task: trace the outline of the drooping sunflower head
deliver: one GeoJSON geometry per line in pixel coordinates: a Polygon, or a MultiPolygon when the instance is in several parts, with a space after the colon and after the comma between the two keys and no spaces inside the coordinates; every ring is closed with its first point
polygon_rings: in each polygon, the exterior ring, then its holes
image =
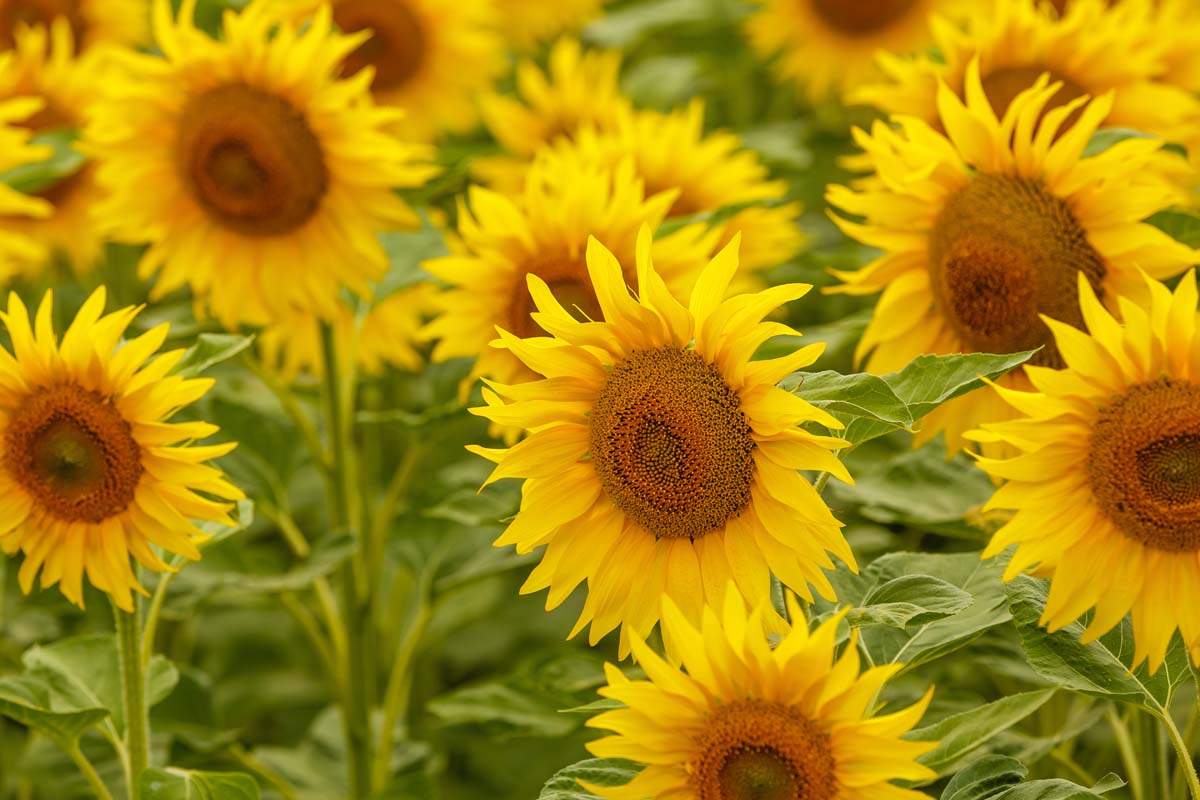
{"type": "Polygon", "coordinates": [[[875,58],[879,51],[908,54],[921,50],[932,42],[927,22],[930,14],[955,8],[960,0],[861,0],[854,2],[839,0],[755,0],[760,7],[745,23],[750,42],[763,57],[777,56],[777,68],[783,78],[795,81],[811,99],[818,100],[830,95],[840,95],[878,76],[875,58]]]}
{"type": "Polygon", "coordinates": [[[87,132],[88,150],[98,158],[97,180],[111,195],[98,211],[100,222],[119,240],[151,243],[140,265],[142,276],[157,275],[156,297],[187,284],[225,325],[261,324],[294,308],[329,317],[336,313],[340,286],[365,296],[387,266],[376,232],[416,223],[415,214],[392,192],[395,187],[419,185],[432,171],[416,161],[425,151],[402,143],[390,130],[400,113],[371,104],[365,72],[348,79],[337,78],[342,60],[367,37],[335,34],[327,6],[302,30],[278,21],[268,0],[255,0],[241,14],[225,13],[222,40],[216,42],[194,25],[195,0],[186,0],[175,20],[167,0],[155,0],[155,34],[164,57],[129,55],[126,69],[115,74],[87,132]]]}
{"type": "MultiPolygon", "coordinates": [[[[668,192],[647,196],[628,159],[612,170],[583,158],[544,153],[528,172],[523,193],[514,197],[475,187],[459,215],[459,234],[463,246],[461,252],[425,263],[425,269],[452,287],[435,301],[440,315],[425,329],[428,336],[439,340],[432,354],[435,362],[454,357],[478,356],[474,373],[508,383],[532,376],[511,353],[488,346],[498,326],[522,337],[535,336],[539,331],[530,312],[534,311],[525,276],[534,274],[553,287],[563,304],[581,319],[602,319],[602,311],[584,258],[590,235],[623,259],[630,280],[638,228],[646,223],[655,229],[666,216],[676,194],[668,192]]],[[[656,241],[653,245],[660,270],[674,285],[689,286],[712,252],[714,236],[697,226],[688,226],[656,241]]]]}
{"type": "Polygon", "coordinates": [[[207,392],[213,381],[169,374],[185,351],[175,350],[148,361],[167,336],[165,323],[126,342],[121,337],[140,309],[129,307],[104,316],[105,293],[102,287],[91,295],[59,342],[52,328],[52,296],[47,292],[32,326],[26,308],[15,294],[9,296],[7,312],[0,317],[12,342],[12,352],[0,349],[0,491],[5,499],[0,522],[0,545],[6,554],[24,553],[18,581],[27,594],[40,570],[42,587],[59,584],[64,596],[82,607],[84,576],[123,609],[132,610],[131,591],[143,591],[129,565],[129,555],[154,572],[168,568],[151,544],[171,553],[198,560],[196,544],[206,538],[192,520],[231,523],[228,501],[243,497],[215,467],[201,463],[229,452],[234,444],[190,446],[186,443],[216,433],[217,427],[204,422],[166,422],[169,417],[207,392]]]}
{"type": "MultiPolygon", "coordinates": [[[[0,214],[3,218],[25,223],[11,226],[0,226],[0,278],[6,278],[45,258],[44,248],[35,240],[28,236],[28,226],[51,215],[54,211],[46,200],[23,194],[0,180],[0,214]]],[[[49,147],[30,143],[32,132],[24,123],[40,111],[44,102],[32,97],[0,99],[0,173],[43,160],[52,155],[49,147]]],[[[7,69],[12,57],[7,54],[0,54],[0,70],[7,69]]]]}
{"type": "Polygon", "coordinates": [[[149,5],[143,0],[0,0],[0,50],[15,47],[19,30],[30,28],[48,30],[59,20],[69,27],[72,44],[81,51],[114,47],[134,47],[145,43],[148,39],[149,5]]]}
{"type": "Polygon", "coordinates": [[[987,507],[1017,509],[1010,522],[996,533],[984,556],[993,556],[1016,544],[1005,579],[1031,569],[1052,579],[1042,622],[1054,631],[1068,625],[1090,608],[1096,610],[1083,636],[1085,642],[1101,636],[1132,611],[1137,664],[1147,660],[1153,673],[1162,663],[1174,632],[1180,630],[1194,662],[1200,663],[1200,356],[1195,273],[1187,273],[1174,292],[1147,277],[1148,304],[1118,298],[1119,323],[1087,282],[1080,278],[1082,315],[1087,331],[1048,320],[1064,362],[1064,369],[1028,368],[1031,391],[996,390],[1018,413],[1019,419],[985,425],[970,436],[982,442],[1003,441],[1020,454],[1010,459],[979,458],[979,465],[993,477],[1007,479],[987,507]]]}
{"type": "MultiPolygon", "coordinates": [[[[1087,142],[1111,109],[1112,94],[1093,100],[1083,97],[1046,111],[1061,86],[1044,76],[1014,99],[1001,118],[992,111],[975,61],[968,71],[965,103],[943,83],[938,99],[942,132],[915,118],[897,116],[898,130],[878,122],[870,134],[856,129],[855,137],[873,165],[877,181],[858,191],[831,185],[827,196],[833,206],[864,219],[862,224],[834,217],[848,236],[885,250],[884,255],[857,272],[836,272],[845,283],[836,291],[883,294],[857,351],[872,372],[890,372],[922,353],[988,352],[1007,353],[1043,347],[1032,363],[1058,366],[1062,359],[1041,315],[1078,324],[1077,276],[1084,275],[1106,301],[1140,291],[1139,268],[1159,278],[1177,274],[1197,260],[1197,253],[1141,220],[1175,202],[1179,192],[1159,171],[1161,141],[1127,139],[1096,155],[1083,156],[1087,142]]],[[[963,431],[1006,411],[994,399],[978,393],[947,403],[928,417],[919,442],[945,430],[949,449],[959,450],[963,431]]],[[[1008,382],[1023,380],[1020,372],[1005,377],[1008,382]]]]}
{"type": "MultiPolygon", "coordinates": [[[[705,600],[719,602],[730,577],[755,604],[768,597],[769,571],[811,600],[810,583],[825,598],[835,595],[822,569],[832,568],[831,552],[853,567],[854,560],[837,521],[800,469],[826,470],[848,481],[849,476],[832,452],[845,442],[802,429],[808,421],[839,428],[832,417],[776,385],[785,375],[812,362],[823,348],[816,344],[775,360],[750,362],[751,355],[768,339],[794,330],[763,318],[784,302],[803,296],[811,287],[795,283],[723,300],[737,267],[736,238],[705,267],[686,306],[672,295],[653,263],[649,230],[643,227],[636,252],[637,295],[631,295],[621,263],[594,238],[587,248],[587,270],[600,312],[586,322],[564,307],[565,294],[535,274],[528,279],[536,310],[532,318],[550,336],[522,338],[502,330],[500,344],[543,379],[511,386],[488,381],[487,406],[473,411],[499,424],[524,428],[531,435],[509,450],[473,449],[499,464],[490,479],[525,478],[521,511],[495,544],[526,552],[546,544],[542,559],[521,590],[525,593],[549,588],[548,609],[557,606],[585,579],[589,593],[573,634],[590,624],[592,644],[620,624],[622,656],[629,651],[631,633],[645,637],[658,621],[662,597],[669,597],[697,624],[705,600]]],[[[680,645],[667,630],[667,651],[676,656],[680,645]]]]}
{"type": "Polygon", "coordinates": [[[589,20],[599,14],[606,0],[495,0],[501,26],[513,49],[527,50],[563,34],[573,33],[589,20]]]}
{"type": "MultiPolygon", "coordinates": [[[[105,83],[105,71],[95,51],[76,57],[71,28],[60,18],[51,27],[22,28],[10,57],[0,62],[0,98],[34,97],[42,101],[41,109],[22,123],[33,134],[75,134],[82,128],[86,114],[105,83]]],[[[83,272],[95,264],[101,253],[102,241],[91,216],[102,195],[95,182],[92,164],[84,162],[76,170],[47,186],[36,189],[34,194],[52,206],[52,212],[46,218],[33,221],[16,216],[0,216],[0,229],[29,235],[41,245],[43,257],[23,265],[27,271],[36,271],[44,266],[47,258],[64,257],[76,272],[83,272]]]]}
{"type": "Polygon", "coordinates": [[[626,705],[591,718],[587,725],[616,733],[587,744],[597,757],[630,759],[648,764],[629,784],[613,788],[586,786],[593,793],[612,800],[664,800],[683,797],[703,800],[917,800],[927,795],[895,786],[891,781],[935,778],[935,773],[915,761],[937,745],[900,739],[921,719],[932,697],[932,691],[906,709],[885,715],[876,714],[876,696],[901,665],[874,667],[862,671],[854,640],[837,656],[837,630],[844,616],[839,614],[810,631],[802,624],[787,630],[772,649],[763,630],[767,613],[758,605],[748,614],[743,599],[731,585],[719,610],[706,605],[700,622],[690,621],[669,598],[663,601],[663,627],[680,646],[685,673],[664,661],[636,635],[632,638],[633,653],[650,680],[629,680],[613,665],[605,665],[608,683],[599,693],[626,705]]]}

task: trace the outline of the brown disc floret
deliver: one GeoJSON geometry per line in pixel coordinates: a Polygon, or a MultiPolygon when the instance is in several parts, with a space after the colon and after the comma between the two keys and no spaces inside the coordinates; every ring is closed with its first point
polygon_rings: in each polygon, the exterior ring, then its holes
{"type": "Polygon", "coordinates": [[[868,36],[883,30],[908,15],[918,3],[918,0],[811,0],[813,8],[819,17],[838,32],[848,36],[868,36]]]}
{"type": "Polygon", "coordinates": [[[428,35],[421,20],[414,12],[407,0],[342,0],[333,7],[334,22],[347,34],[363,30],[371,31],[370,37],[346,58],[344,64],[344,74],[353,75],[368,65],[376,69],[371,88],[384,90],[395,89],[409,82],[422,69],[428,42],[428,35]]]}

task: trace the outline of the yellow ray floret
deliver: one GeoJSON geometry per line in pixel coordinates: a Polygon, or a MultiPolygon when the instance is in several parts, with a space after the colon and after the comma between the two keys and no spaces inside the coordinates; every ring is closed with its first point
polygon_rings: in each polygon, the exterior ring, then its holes
{"type": "Polygon", "coordinates": [[[678,644],[686,674],[664,661],[637,636],[632,639],[633,653],[649,680],[629,680],[617,667],[606,665],[608,683],[599,693],[625,705],[590,719],[587,725],[616,733],[587,745],[598,757],[630,759],[647,765],[629,784],[617,787],[585,786],[593,793],[612,800],[675,800],[702,798],[802,797],[806,800],[920,800],[928,795],[893,785],[892,780],[933,780],[937,774],[915,760],[937,745],[901,739],[922,717],[932,697],[932,690],[907,708],[884,715],[877,713],[877,695],[902,665],[872,667],[862,671],[854,634],[839,658],[836,654],[840,613],[811,632],[801,624],[789,630],[773,648],[763,632],[767,614],[758,606],[749,615],[739,593],[730,585],[720,612],[707,605],[699,622],[690,621],[670,598],[664,600],[663,628],[678,644]]]}
{"type": "Polygon", "coordinates": [[[241,14],[225,13],[221,42],[194,27],[195,0],[185,1],[176,20],[167,0],[155,0],[155,35],[164,56],[129,54],[114,77],[87,133],[87,149],[98,158],[97,180],[111,195],[98,211],[100,222],[118,240],[151,244],[139,265],[142,277],[156,276],[155,298],[187,284],[224,324],[263,323],[297,308],[328,318],[336,314],[340,286],[365,296],[387,266],[376,232],[416,224],[415,214],[392,192],[395,187],[420,185],[432,171],[414,160],[424,152],[402,143],[390,132],[401,112],[374,106],[369,100],[367,71],[345,80],[336,78],[342,61],[367,35],[344,36],[333,32],[327,5],[301,30],[277,22],[266,0],[255,0],[241,14]]]}
{"type": "MultiPolygon", "coordinates": [[[[840,428],[831,416],[775,385],[785,376],[815,361],[823,346],[813,345],[772,361],[749,361],[761,343],[794,330],[763,318],[783,303],[803,296],[811,287],[795,283],[724,299],[737,268],[736,239],[706,266],[685,306],[671,293],[652,263],[650,233],[643,227],[636,251],[637,297],[631,296],[621,263],[595,239],[588,242],[587,267],[601,313],[582,323],[562,305],[562,295],[534,274],[528,280],[536,309],[533,318],[550,336],[522,338],[502,330],[499,344],[544,379],[516,385],[489,384],[486,407],[472,410],[499,424],[523,428],[531,435],[509,450],[472,449],[499,464],[489,481],[507,477],[524,478],[521,511],[496,543],[524,553],[545,545],[545,552],[521,591],[549,590],[547,608],[558,606],[581,582],[587,581],[587,599],[573,634],[591,624],[590,643],[621,626],[621,654],[628,652],[631,633],[645,638],[658,620],[663,596],[668,597],[696,624],[705,600],[718,603],[730,578],[756,604],[768,597],[770,572],[811,600],[810,584],[826,599],[835,595],[823,569],[833,569],[832,554],[854,568],[854,558],[832,513],[800,470],[824,470],[848,481],[849,475],[833,453],[844,441],[803,430],[805,422],[840,428]]],[[[667,651],[677,658],[677,643],[668,635],[667,651]]]]}
{"type": "Polygon", "coordinates": [[[190,442],[216,433],[217,427],[204,422],[167,422],[174,413],[205,395],[214,381],[169,374],[185,351],[169,351],[149,360],[166,338],[168,326],[164,323],[130,340],[121,338],[140,309],[131,307],[104,315],[105,290],[93,292],[59,341],[52,327],[52,297],[47,293],[32,324],[25,307],[14,293],[1,320],[12,342],[12,351],[0,350],[0,498],[0,545],[6,554],[24,553],[18,579],[23,592],[30,592],[40,571],[42,588],[58,584],[70,602],[83,606],[83,579],[110,595],[117,606],[132,612],[131,591],[144,592],[130,566],[129,556],[153,572],[167,569],[161,551],[198,560],[197,544],[206,538],[193,520],[232,524],[229,502],[244,496],[215,467],[202,463],[230,452],[235,444],[196,446],[190,442]]]}
{"type": "MultiPolygon", "coordinates": [[[[6,279],[33,263],[38,263],[45,258],[44,248],[27,235],[30,223],[49,217],[54,209],[46,200],[21,193],[0,180],[0,215],[13,225],[0,225],[0,279],[6,279]]],[[[31,130],[21,124],[44,108],[44,102],[36,98],[21,98],[0,100],[0,174],[50,158],[51,150],[48,146],[31,144],[31,130]]],[[[11,54],[0,54],[0,70],[11,63],[11,54]]]]}
{"type": "Polygon", "coordinates": [[[1065,365],[1061,370],[1029,368],[1030,391],[996,390],[1018,413],[1018,419],[986,425],[969,435],[980,442],[1003,441],[1020,454],[1008,459],[979,458],[981,468],[1005,482],[986,507],[1017,509],[1010,522],[997,532],[984,555],[989,558],[1016,544],[1005,578],[1030,570],[1052,579],[1042,622],[1053,631],[1068,625],[1090,608],[1095,611],[1082,639],[1088,643],[1108,631],[1132,611],[1136,665],[1148,660],[1152,673],[1161,666],[1175,630],[1180,631],[1194,663],[1200,664],[1200,350],[1195,272],[1188,272],[1173,293],[1152,278],[1144,279],[1149,300],[1143,305],[1119,298],[1120,323],[1082,277],[1079,282],[1083,318],[1087,331],[1048,320],[1065,365]]]}
{"type": "Polygon", "coordinates": [[[495,0],[499,18],[504,33],[515,49],[531,49],[539,43],[576,30],[592,18],[598,16],[606,0],[495,0]]]}
{"type": "MultiPolygon", "coordinates": [[[[856,272],[836,272],[845,283],[835,290],[855,294],[883,293],[857,350],[871,371],[884,373],[899,369],[919,354],[973,352],[1007,353],[1043,347],[1032,363],[1056,366],[1061,360],[1040,314],[1075,324],[1080,322],[1075,277],[1083,273],[1112,308],[1119,297],[1143,292],[1139,268],[1161,279],[1179,273],[1198,260],[1196,252],[1142,221],[1179,199],[1179,192],[1154,168],[1166,155],[1156,139],[1127,139],[1091,157],[1082,155],[1097,126],[1111,111],[1112,93],[1091,101],[1083,96],[1049,111],[1045,108],[1061,87],[1043,75],[998,118],[985,95],[976,62],[968,69],[965,102],[943,84],[938,97],[941,132],[913,117],[895,117],[897,129],[877,121],[870,134],[855,129],[854,136],[875,169],[871,183],[858,191],[831,185],[827,196],[832,205],[863,220],[834,219],[850,237],[885,251],[882,256],[856,272]]],[[[1009,412],[988,393],[975,393],[941,406],[926,421],[919,443],[944,430],[950,451],[960,449],[962,432],[983,422],[999,420],[1009,412]]],[[[1004,385],[1026,385],[1019,370],[1003,379],[1004,385]]]]}
{"type": "Polygon", "coordinates": [[[29,28],[39,29],[45,33],[57,23],[64,23],[69,27],[74,44],[80,52],[106,51],[110,54],[119,50],[144,45],[149,39],[149,4],[144,0],[70,0],[66,2],[46,2],[42,0],[5,0],[0,5],[0,50],[14,47],[21,30],[29,28]]]}

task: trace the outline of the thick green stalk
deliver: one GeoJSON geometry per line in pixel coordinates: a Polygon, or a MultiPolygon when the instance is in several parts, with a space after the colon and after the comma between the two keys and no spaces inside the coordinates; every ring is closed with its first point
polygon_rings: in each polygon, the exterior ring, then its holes
{"type": "Polygon", "coordinates": [[[140,800],[140,780],[142,772],[147,768],[149,756],[149,722],[146,695],[145,673],[141,653],[141,634],[140,601],[135,597],[133,613],[125,612],[113,604],[125,723],[125,744],[128,756],[127,771],[128,796],[130,800],[140,800]]]}

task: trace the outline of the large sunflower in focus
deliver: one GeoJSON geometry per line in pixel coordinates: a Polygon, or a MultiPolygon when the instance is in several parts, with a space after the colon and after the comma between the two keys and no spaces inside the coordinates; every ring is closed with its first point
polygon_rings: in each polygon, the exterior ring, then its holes
{"type": "Polygon", "coordinates": [[[52,327],[52,299],[47,292],[33,326],[23,303],[13,293],[1,319],[12,342],[12,352],[0,350],[0,511],[0,547],[10,555],[20,550],[25,556],[18,574],[21,589],[28,594],[40,570],[42,588],[57,584],[71,602],[83,606],[83,576],[126,611],[132,611],[131,591],[144,592],[129,565],[130,555],[148,569],[160,572],[168,568],[149,544],[194,560],[201,557],[195,545],[206,537],[191,520],[206,520],[231,524],[229,503],[215,501],[204,495],[229,500],[242,498],[241,492],[225,481],[219,470],[202,462],[230,452],[234,444],[198,446],[187,443],[213,434],[218,428],[205,422],[167,422],[170,416],[206,393],[214,381],[168,375],[185,352],[177,349],[147,361],[165,340],[168,326],[164,324],[126,342],[121,337],[139,310],[133,306],[103,316],[105,293],[101,288],[91,295],[58,343],[52,327]]]}
{"type": "MultiPolygon", "coordinates": [[[[832,205],[866,220],[861,224],[834,217],[849,237],[884,250],[884,255],[857,272],[837,272],[846,283],[833,291],[882,295],[857,350],[873,373],[898,370],[920,353],[1010,353],[1044,346],[1031,363],[1060,366],[1062,358],[1040,316],[1079,323],[1076,276],[1083,273],[1107,302],[1141,291],[1139,269],[1161,278],[1177,274],[1197,260],[1197,253],[1141,220],[1174,202],[1177,193],[1156,168],[1160,141],[1128,138],[1095,156],[1081,156],[1099,123],[1110,114],[1112,95],[1089,101],[1082,97],[1046,112],[1061,86],[1042,76],[1033,87],[1017,96],[998,119],[982,87],[976,64],[968,69],[965,104],[944,84],[939,95],[941,133],[914,117],[897,117],[898,131],[878,121],[870,134],[854,131],[878,178],[860,191],[832,185],[827,196],[832,205]]],[[[959,450],[963,431],[1010,415],[996,397],[979,391],[943,405],[927,418],[918,442],[944,430],[950,451],[959,450]]],[[[1004,377],[1005,385],[1025,385],[1022,371],[1004,377]]]]}
{"type": "Polygon", "coordinates": [[[606,0],[494,0],[501,26],[507,38],[516,49],[531,49],[539,43],[576,30],[586,22],[599,14],[606,0]]]}
{"type": "Polygon", "coordinates": [[[109,47],[125,48],[138,46],[147,42],[149,31],[149,13],[147,0],[0,0],[0,49],[12,48],[16,43],[18,30],[28,27],[50,29],[58,19],[70,26],[71,40],[80,51],[109,47]]]}
{"type": "Polygon", "coordinates": [[[880,51],[904,54],[918,52],[932,43],[928,25],[929,14],[954,9],[962,0],[754,0],[760,8],[745,21],[746,31],[752,45],[764,56],[778,56],[777,68],[784,78],[797,82],[811,99],[820,100],[831,94],[839,95],[879,76],[875,60],[880,51]]]}
{"type": "MultiPolygon", "coordinates": [[[[737,267],[736,239],[705,267],[685,307],[670,292],[652,263],[650,233],[643,227],[636,253],[637,296],[631,295],[621,263],[594,238],[587,248],[587,271],[598,302],[591,321],[581,321],[565,306],[574,296],[532,274],[528,284],[537,310],[532,317],[550,337],[501,334],[501,345],[543,379],[516,385],[489,384],[486,407],[474,411],[500,425],[524,427],[529,437],[508,450],[472,449],[498,463],[489,481],[507,477],[525,478],[520,512],[494,544],[515,545],[519,554],[546,545],[541,561],[520,590],[525,593],[549,588],[548,609],[559,605],[584,580],[588,596],[572,635],[589,625],[592,645],[620,625],[620,651],[627,654],[633,637],[646,637],[658,621],[663,597],[669,598],[697,625],[705,602],[720,603],[729,580],[755,605],[768,602],[771,572],[811,601],[810,583],[828,600],[836,596],[822,569],[832,569],[831,552],[856,570],[854,558],[832,513],[800,470],[825,470],[848,481],[849,476],[832,451],[846,443],[804,431],[803,422],[841,427],[831,416],[775,385],[780,379],[815,360],[824,346],[812,345],[775,360],[748,361],[761,344],[777,335],[796,334],[788,325],[762,320],[783,303],[803,296],[811,287],[795,283],[723,300],[737,267]]],[[[677,659],[688,647],[666,630],[666,652],[677,659]]]]}
{"type": "MultiPolygon", "coordinates": [[[[474,186],[459,216],[460,252],[424,263],[423,268],[452,287],[435,300],[439,316],[426,327],[426,335],[439,340],[431,355],[436,362],[455,357],[478,357],[473,373],[509,383],[532,376],[510,352],[488,346],[498,326],[522,337],[537,335],[525,276],[533,274],[550,284],[567,307],[582,318],[601,319],[601,311],[584,257],[590,235],[598,239],[628,267],[630,282],[637,232],[644,223],[656,228],[665,217],[677,194],[673,191],[647,196],[627,160],[612,170],[578,158],[549,157],[548,153],[529,170],[523,194],[512,197],[474,186]]],[[[714,235],[691,225],[653,243],[658,270],[680,291],[688,289],[713,249],[714,235]]]]}
{"type": "Polygon", "coordinates": [[[1161,51],[1146,40],[1151,31],[1146,12],[1127,3],[1114,6],[1104,0],[1075,0],[1061,17],[1040,0],[992,0],[978,4],[963,26],[942,17],[932,22],[939,57],[922,54],[907,59],[888,55],[879,59],[888,81],[864,87],[850,96],[852,101],[870,104],[884,111],[920,117],[935,127],[939,126],[938,87],[943,82],[961,98],[965,96],[968,66],[977,60],[983,91],[997,116],[1003,116],[1012,100],[1044,73],[1061,87],[1045,106],[1048,111],[1085,95],[1096,96],[1113,91],[1112,109],[1102,123],[1106,127],[1125,127],[1153,133],[1170,141],[1187,142],[1200,132],[1197,122],[1199,102],[1186,91],[1157,80],[1165,59],[1161,51]]]}
{"type": "MultiPolygon", "coordinates": [[[[47,159],[51,153],[49,147],[30,144],[31,131],[21,124],[30,118],[42,108],[42,102],[34,98],[0,100],[0,174],[47,159]]],[[[27,227],[18,225],[9,230],[0,225],[0,279],[8,278],[12,274],[44,258],[44,249],[26,235],[27,227]]],[[[28,196],[0,181],[0,214],[9,219],[26,218],[31,221],[51,215],[53,209],[44,199],[28,196]]],[[[7,56],[0,53],[0,69],[5,68],[9,62],[7,56]]]]}
{"type": "Polygon", "coordinates": [[[111,195],[98,212],[100,222],[120,240],[151,243],[139,266],[142,276],[156,275],[155,298],[187,283],[227,327],[243,322],[259,324],[295,308],[333,317],[342,285],[363,296],[386,269],[386,258],[375,232],[417,223],[415,214],[393,193],[394,188],[421,184],[432,170],[413,161],[422,152],[401,143],[390,131],[401,112],[372,105],[365,72],[344,81],[336,78],[340,63],[366,37],[334,34],[326,6],[300,31],[277,21],[267,0],[254,1],[240,14],[225,12],[222,41],[215,41],[194,26],[195,0],[185,0],[175,21],[168,0],[155,0],[155,34],[164,57],[129,54],[115,74],[87,132],[88,150],[98,158],[97,180],[111,195]]]}
{"type": "Polygon", "coordinates": [[[920,800],[928,795],[893,785],[892,780],[931,780],[937,774],[915,760],[937,744],[901,739],[922,717],[931,700],[932,691],[904,710],[876,715],[877,697],[887,680],[903,668],[900,664],[862,669],[854,641],[837,657],[838,630],[843,614],[823,622],[813,632],[797,624],[772,647],[764,633],[764,613],[760,606],[748,614],[741,598],[730,588],[721,613],[707,606],[700,624],[688,620],[669,599],[664,601],[663,630],[679,645],[686,674],[665,662],[637,636],[632,641],[634,656],[650,680],[629,680],[614,666],[606,665],[607,684],[599,693],[626,705],[591,718],[587,725],[616,733],[587,745],[599,757],[631,759],[648,765],[628,784],[618,787],[586,786],[600,797],[622,800],[920,800]]]}
{"type": "MultiPolygon", "coordinates": [[[[105,73],[92,53],[76,58],[70,27],[60,18],[50,31],[42,27],[21,30],[11,58],[0,61],[0,98],[37,97],[42,103],[41,111],[23,122],[33,134],[68,129],[77,130],[82,127],[85,115],[104,85],[105,73]]],[[[95,183],[93,165],[85,163],[78,170],[39,192],[38,196],[54,206],[48,217],[34,221],[11,217],[0,217],[0,229],[26,234],[39,241],[45,248],[45,256],[62,255],[78,273],[94,265],[100,256],[103,242],[96,229],[92,216],[95,207],[103,195],[95,183]]],[[[29,270],[43,266],[40,259],[29,264],[29,270]]]]}
{"type": "Polygon", "coordinates": [[[1021,454],[1006,460],[979,458],[980,467],[995,477],[1007,479],[987,507],[1017,509],[1011,521],[996,533],[984,556],[993,556],[1016,544],[1005,578],[1031,569],[1052,579],[1042,620],[1052,631],[1064,627],[1092,607],[1096,610],[1084,633],[1084,642],[1100,637],[1132,610],[1136,665],[1148,659],[1152,673],[1162,664],[1173,633],[1179,629],[1195,663],[1200,664],[1200,345],[1195,274],[1188,273],[1173,294],[1160,283],[1147,278],[1149,302],[1144,305],[1119,298],[1120,323],[1097,298],[1089,283],[1080,279],[1082,318],[1091,334],[1049,321],[1066,367],[1061,370],[1029,368],[1033,392],[998,390],[1001,397],[1019,412],[1021,419],[986,426],[972,438],[1005,442],[1021,454]]]}

